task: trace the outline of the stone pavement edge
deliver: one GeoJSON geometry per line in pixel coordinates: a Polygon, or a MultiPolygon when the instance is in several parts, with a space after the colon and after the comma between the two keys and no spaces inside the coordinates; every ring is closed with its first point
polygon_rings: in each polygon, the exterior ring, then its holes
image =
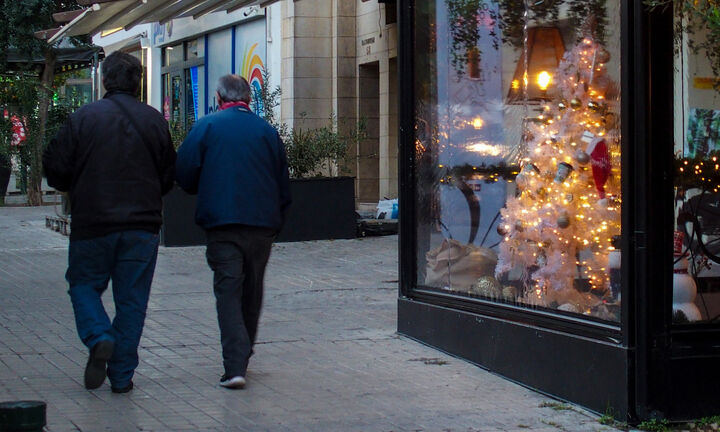
{"type": "MultiPolygon", "coordinates": [[[[218,387],[222,366],[210,271],[205,263],[204,247],[160,248],[133,391],[127,394],[111,394],[108,382],[94,392],[83,389],[82,376],[88,353],[77,336],[65,278],[68,239],[44,227],[45,215],[54,215],[54,207],[0,207],[0,401],[41,400],[47,403],[48,432],[94,431],[445,431],[449,432],[522,431],[607,431],[615,429],[599,424],[597,416],[573,405],[561,403],[396,333],[397,283],[397,236],[275,244],[267,271],[264,306],[257,343],[244,390],[231,391],[218,387]]],[[[112,317],[110,289],[103,298],[112,317]]]]}

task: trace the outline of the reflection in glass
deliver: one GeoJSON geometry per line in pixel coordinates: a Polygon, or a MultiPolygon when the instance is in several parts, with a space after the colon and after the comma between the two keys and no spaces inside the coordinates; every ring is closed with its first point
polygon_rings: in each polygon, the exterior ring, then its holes
{"type": "Polygon", "coordinates": [[[416,164],[418,219],[418,285],[477,297],[617,321],[620,313],[619,264],[620,207],[619,32],[607,28],[608,17],[618,19],[620,0],[583,2],[572,1],[542,2],[526,9],[524,2],[464,0],[437,0],[416,5],[416,142],[416,164]]]}
{"type": "Polygon", "coordinates": [[[694,323],[718,322],[720,318],[720,91],[717,85],[718,58],[713,53],[713,36],[709,31],[705,20],[712,16],[704,9],[705,4],[695,4],[696,11],[683,22],[677,41],[675,77],[675,195],[676,199],[675,212],[676,228],[675,228],[672,319],[673,323],[683,325],[694,323]]]}

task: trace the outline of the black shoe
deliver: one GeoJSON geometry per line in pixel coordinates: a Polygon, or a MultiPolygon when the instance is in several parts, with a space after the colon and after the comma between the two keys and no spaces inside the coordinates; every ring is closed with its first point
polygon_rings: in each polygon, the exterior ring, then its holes
{"type": "Polygon", "coordinates": [[[128,385],[124,387],[120,388],[112,386],[111,387],[111,391],[114,393],[122,394],[120,393],[126,393],[132,390],[134,386],[132,381],[130,381],[128,385]]]}
{"type": "Polygon", "coordinates": [[[109,340],[102,340],[93,346],[90,352],[84,375],[84,384],[86,389],[96,389],[102,385],[106,377],[106,363],[112,356],[114,345],[113,341],[109,340]]]}

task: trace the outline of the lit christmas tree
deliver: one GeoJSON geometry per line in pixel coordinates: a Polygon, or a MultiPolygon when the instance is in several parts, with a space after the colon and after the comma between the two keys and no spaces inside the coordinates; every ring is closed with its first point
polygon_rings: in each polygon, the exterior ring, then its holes
{"type": "MultiPolygon", "coordinates": [[[[607,73],[607,64],[611,59],[610,53],[595,40],[589,23],[583,30],[584,36],[575,47],[564,55],[555,76],[557,95],[544,105],[540,116],[528,121],[521,159],[522,168],[516,179],[518,191],[501,212],[502,222],[497,229],[504,238],[500,246],[497,274],[502,275],[514,269],[523,269],[523,289],[519,301],[580,313],[606,315],[592,309],[600,304],[614,301],[609,282],[608,255],[613,249],[612,238],[620,234],[620,134],[618,116],[617,86],[607,73]],[[575,280],[583,280],[590,289],[577,289],[575,280]]],[[[552,77],[541,74],[546,81],[552,77]]]]}

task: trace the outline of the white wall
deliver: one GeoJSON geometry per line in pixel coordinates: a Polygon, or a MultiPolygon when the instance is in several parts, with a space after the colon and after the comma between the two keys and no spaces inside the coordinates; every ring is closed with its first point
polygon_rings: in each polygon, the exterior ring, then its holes
{"type": "MultiPolygon", "coordinates": [[[[139,25],[127,31],[123,30],[104,37],[97,36],[92,39],[95,44],[103,47],[108,54],[144,37],[143,46],[147,46],[148,64],[148,84],[149,104],[162,111],[161,53],[164,46],[172,45],[184,40],[209,34],[208,41],[209,66],[208,71],[208,106],[212,109],[214,88],[217,78],[232,71],[231,27],[237,26],[239,36],[246,27],[265,33],[253,36],[266,45],[259,48],[264,65],[270,72],[271,81],[269,85],[275,88],[281,81],[282,52],[281,48],[282,34],[282,2],[278,2],[265,9],[257,7],[244,8],[231,13],[219,12],[208,14],[195,20],[191,17],[179,18],[161,26],[156,23],[139,25]],[[248,22],[260,18],[264,29],[258,23],[248,22]]],[[[236,52],[235,73],[242,73],[240,66],[242,61],[240,57],[242,41],[236,38],[236,52]]],[[[202,97],[198,113],[204,116],[206,97],[202,97]]],[[[201,85],[200,94],[205,94],[204,74],[199,77],[201,85]]]]}

